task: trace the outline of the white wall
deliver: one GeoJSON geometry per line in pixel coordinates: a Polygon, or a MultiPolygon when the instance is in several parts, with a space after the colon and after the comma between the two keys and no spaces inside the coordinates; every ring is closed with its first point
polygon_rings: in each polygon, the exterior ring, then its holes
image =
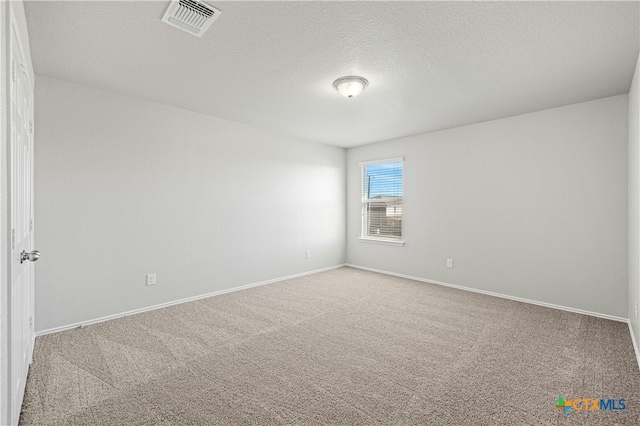
{"type": "Polygon", "coordinates": [[[347,263],[619,317],[627,317],[627,95],[612,97],[479,124],[364,146],[347,150],[347,263]],[[359,161],[404,156],[404,248],[359,242],[361,213],[359,161]],[[446,268],[446,258],[454,258],[454,269],[446,268]]]}
{"type": "Polygon", "coordinates": [[[281,136],[257,128],[120,95],[38,76],[36,80],[35,239],[42,256],[36,266],[36,329],[40,331],[193,296],[341,264],[345,261],[345,150],[281,136]],[[157,273],[158,285],[145,287],[146,273],[157,273]],[[305,250],[312,250],[312,259],[305,259],[305,250]]]}
{"type": "Polygon", "coordinates": [[[640,345],[640,324],[636,312],[636,306],[640,304],[640,176],[640,60],[639,56],[629,94],[629,127],[628,131],[629,139],[629,211],[628,237],[629,271],[629,288],[628,293],[629,303],[628,312],[636,342],[640,345]]]}

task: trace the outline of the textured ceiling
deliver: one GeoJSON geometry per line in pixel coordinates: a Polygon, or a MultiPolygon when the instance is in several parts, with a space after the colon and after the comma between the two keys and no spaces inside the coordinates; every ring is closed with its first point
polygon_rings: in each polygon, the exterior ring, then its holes
{"type": "Polygon", "coordinates": [[[117,92],[264,128],[304,139],[346,147],[484,121],[624,93],[629,90],[639,48],[639,2],[208,2],[223,12],[201,39],[160,22],[169,2],[27,1],[25,5],[34,67],[37,74],[117,92]],[[366,77],[371,83],[360,97],[351,100],[340,97],[331,84],[338,77],[356,74],[366,77]]]}

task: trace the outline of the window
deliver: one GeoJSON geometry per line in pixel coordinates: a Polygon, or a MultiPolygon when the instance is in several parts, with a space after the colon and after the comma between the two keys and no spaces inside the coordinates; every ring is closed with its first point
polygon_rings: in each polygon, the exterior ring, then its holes
{"type": "Polygon", "coordinates": [[[403,186],[403,158],[398,158],[361,163],[362,173],[362,232],[361,239],[372,241],[399,245],[403,245],[402,236],[402,208],[403,186]]]}

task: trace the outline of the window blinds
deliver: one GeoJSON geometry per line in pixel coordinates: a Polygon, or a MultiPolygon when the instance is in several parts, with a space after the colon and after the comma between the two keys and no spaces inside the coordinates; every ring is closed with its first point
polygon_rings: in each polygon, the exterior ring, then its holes
{"type": "Polygon", "coordinates": [[[402,208],[403,186],[403,159],[391,159],[380,161],[362,163],[362,184],[363,216],[362,236],[366,238],[381,239],[400,239],[402,235],[402,208]]]}

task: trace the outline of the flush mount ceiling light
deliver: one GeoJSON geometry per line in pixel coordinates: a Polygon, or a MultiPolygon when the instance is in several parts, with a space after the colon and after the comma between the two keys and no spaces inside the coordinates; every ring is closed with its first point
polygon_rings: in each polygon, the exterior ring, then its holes
{"type": "Polygon", "coordinates": [[[352,98],[359,95],[364,89],[368,84],[368,82],[365,78],[357,76],[346,76],[338,79],[334,81],[333,85],[339,93],[343,96],[348,98],[352,98]]]}

